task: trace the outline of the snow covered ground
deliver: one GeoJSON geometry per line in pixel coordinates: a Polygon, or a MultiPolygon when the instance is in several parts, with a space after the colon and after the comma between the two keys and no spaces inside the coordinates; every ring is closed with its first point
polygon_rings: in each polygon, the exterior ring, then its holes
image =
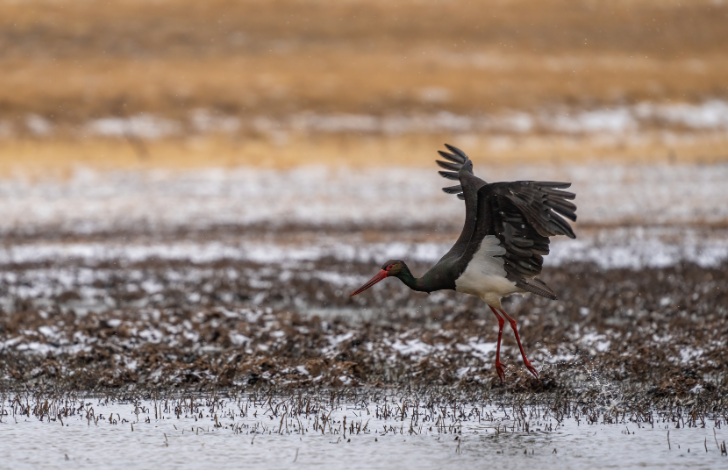
{"type": "MultiPolygon", "coordinates": [[[[445,253],[457,235],[464,213],[463,202],[438,190],[447,183],[433,169],[347,169],[306,168],[284,171],[243,168],[171,172],[77,172],[69,181],[0,180],[0,322],[0,349],[13,354],[2,380],[15,384],[61,377],[85,388],[102,377],[108,387],[147,381],[181,383],[190,380],[218,380],[222,373],[210,358],[243,354],[239,367],[229,372],[229,380],[308,381],[311,377],[292,374],[307,361],[329,360],[330,372],[314,374],[326,383],[347,382],[342,377],[369,383],[409,380],[495,384],[491,367],[496,337],[495,325],[478,298],[451,293],[413,294],[397,281],[383,282],[363,296],[348,297],[389,258],[405,259],[418,275],[445,253]],[[70,362],[49,367],[36,352],[58,354],[65,362],[101,351],[109,353],[95,362],[99,368],[79,376],[70,362]],[[142,364],[148,347],[171,348],[163,369],[142,364]],[[353,359],[371,364],[371,373],[344,374],[353,359]],[[176,360],[191,353],[201,361],[191,369],[176,360]],[[405,375],[391,375],[390,364],[406,364],[405,375]],[[129,355],[115,359],[121,349],[129,355]]],[[[534,296],[511,298],[505,308],[519,319],[519,330],[528,341],[531,358],[564,383],[587,380],[571,369],[598,362],[598,375],[659,386],[659,393],[721,387],[726,377],[715,365],[725,363],[725,267],[728,260],[728,165],[483,167],[475,170],[488,180],[536,179],[572,181],[578,208],[577,240],[554,238],[542,277],[563,299],[555,302],[534,296]],[[629,359],[616,346],[627,342],[632,347],[629,359]]],[[[519,373],[517,352],[512,343],[502,349],[519,373]]]]}
{"type": "MultiPolygon", "coordinates": [[[[145,139],[157,139],[185,135],[190,132],[201,133],[236,133],[247,130],[265,134],[292,133],[315,134],[358,133],[396,135],[431,133],[444,133],[501,132],[523,134],[538,131],[553,133],[586,135],[601,134],[620,135],[637,133],[658,125],[664,128],[685,129],[695,131],[715,131],[728,130],[728,103],[717,98],[698,103],[662,103],[644,102],[633,105],[622,105],[590,109],[562,107],[531,112],[518,110],[478,115],[464,115],[443,111],[426,114],[406,114],[381,116],[364,114],[325,114],[310,112],[297,113],[281,119],[262,116],[246,119],[199,109],[193,110],[185,120],[175,120],[151,114],[140,114],[126,118],[109,116],[87,122],[78,129],[78,134],[86,136],[121,137],[132,135],[145,139]]],[[[0,137],[11,137],[20,126],[36,136],[45,137],[53,134],[55,129],[52,122],[40,116],[32,114],[25,117],[23,125],[0,121],[0,137]]],[[[444,89],[433,88],[423,90],[423,98],[434,97],[448,92],[444,89]]]]}
{"type": "MultiPolygon", "coordinates": [[[[249,168],[197,170],[184,172],[160,171],[99,172],[80,170],[69,180],[32,181],[20,179],[0,180],[0,233],[33,233],[54,232],[84,234],[113,231],[164,231],[182,228],[195,229],[223,225],[267,224],[272,226],[295,225],[358,225],[362,228],[380,225],[400,227],[411,225],[459,225],[463,217],[463,203],[439,190],[449,182],[439,177],[434,168],[342,169],[311,167],[284,171],[249,168]]],[[[494,167],[475,166],[476,174],[490,182],[508,180],[552,180],[573,182],[571,190],[577,194],[579,225],[627,225],[632,226],[725,224],[728,218],[728,165],[663,165],[621,166],[605,165],[494,167]]]]}
{"type": "MultiPolygon", "coordinates": [[[[447,252],[454,240],[446,242],[424,242],[411,240],[411,234],[403,234],[404,240],[387,242],[366,242],[358,235],[344,234],[322,235],[314,240],[290,241],[284,233],[276,237],[247,237],[240,240],[192,241],[180,240],[125,242],[117,239],[109,241],[69,241],[59,242],[37,241],[0,245],[0,266],[33,263],[79,263],[91,265],[112,262],[138,263],[151,260],[182,261],[194,264],[205,264],[223,260],[275,264],[282,264],[331,258],[343,261],[370,262],[378,263],[388,259],[398,259],[434,263],[447,252]]],[[[546,266],[557,266],[574,262],[595,263],[603,269],[620,268],[664,267],[683,261],[692,262],[704,267],[717,266],[728,258],[728,230],[682,229],[658,227],[638,228],[615,228],[583,231],[576,240],[561,238],[552,242],[550,255],[546,259],[546,266]]]]}

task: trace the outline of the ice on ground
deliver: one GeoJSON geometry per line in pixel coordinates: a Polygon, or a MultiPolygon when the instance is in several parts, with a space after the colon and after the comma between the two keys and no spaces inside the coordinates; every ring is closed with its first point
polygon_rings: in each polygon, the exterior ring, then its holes
{"type": "MultiPolygon", "coordinates": [[[[80,233],[126,230],[155,231],[230,225],[268,224],[275,226],[293,224],[317,225],[376,224],[395,224],[400,227],[416,224],[460,224],[463,217],[463,202],[439,190],[448,183],[438,176],[435,165],[430,169],[409,168],[369,169],[338,169],[308,167],[282,171],[253,168],[217,169],[186,171],[134,171],[100,172],[80,170],[68,181],[55,180],[35,182],[18,179],[0,180],[0,232],[38,233],[46,231],[80,233]]],[[[728,222],[728,165],[650,165],[622,166],[590,164],[561,166],[497,167],[477,165],[474,172],[488,181],[529,180],[571,181],[575,193],[580,224],[619,225],[710,224],[728,222]]]]}
{"type": "MultiPolygon", "coordinates": [[[[315,134],[320,133],[373,133],[391,135],[434,133],[457,133],[492,132],[527,133],[536,129],[547,132],[584,135],[636,135],[641,131],[658,125],[664,128],[685,128],[696,131],[720,131],[728,129],[728,104],[725,100],[713,99],[697,103],[665,103],[645,102],[634,105],[625,105],[588,109],[569,107],[554,109],[543,109],[532,112],[513,110],[473,115],[462,115],[443,110],[427,113],[392,114],[383,116],[351,113],[325,114],[313,112],[302,112],[276,119],[262,115],[245,119],[204,109],[194,109],[186,118],[179,120],[143,113],[127,117],[109,116],[89,121],[78,130],[84,134],[106,137],[133,137],[151,140],[174,136],[181,136],[191,131],[202,133],[235,133],[241,130],[250,130],[269,135],[278,139],[289,133],[315,134]]],[[[52,134],[55,129],[49,121],[38,115],[27,115],[24,126],[34,135],[45,136],[52,134]]],[[[440,105],[448,100],[449,92],[446,88],[421,88],[417,93],[419,100],[440,105]]],[[[13,127],[7,127],[5,134],[13,135],[13,127]]]]}
{"type": "Polygon", "coordinates": [[[709,100],[699,104],[689,104],[685,103],[667,104],[641,103],[633,108],[633,112],[638,119],[655,119],[664,121],[669,123],[678,124],[697,129],[716,128],[728,128],[728,103],[721,100],[709,100]]]}
{"type": "Polygon", "coordinates": [[[403,341],[399,339],[389,346],[403,356],[409,356],[413,355],[418,356],[427,356],[434,348],[421,340],[417,339],[407,340],[403,341]]]}
{"type": "MultiPolygon", "coordinates": [[[[129,118],[113,117],[107,117],[91,121],[85,127],[85,132],[96,135],[118,137],[134,136],[139,138],[150,139],[157,139],[180,133],[182,126],[177,122],[159,117],[146,114],[141,114],[129,118]]],[[[197,114],[193,114],[193,119],[197,120],[197,114]]]]}
{"type": "MultiPolygon", "coordinates": [[[[0,267],[22,264],[57,263],[79,263],[91,266],[105,262],[136,263],[152,260],[178,260],[200,265],[226,260],[272,264],[314,261],[329,258],[343,261],[378,262],[388,259],[400,259],[433,263],[448,251],[454,240],[446,242],[366,242],[351,234],[337,236],[325,236],[313,241],[279,243],[257,239],[243,240],[235,242],[197,242],[170,240],[165,243],[151,243],[110,241],[57,243],[41,241],[0,246],[0,267]]],[[[584,231],[576,240],[557,238],[551,242],[551,252],[545,259],[545,266],[556,266],[575,262],[596,264],[604,269],[626,268],[665,267],[681,262],[692,262],[704,267],[716,266],[728,259],[728,233],[723,230],[714,230],[636,227],[584,231]]],[[[24,272],[37,276],[35,287],[41,285],[51,276],[56,284],[69,286],[75,283],[75,277],[82,275],[97,277],[112,274],[105,270],[82,269],[77,271],[37,269],[24,272]]],[[[363,284],[367,279],[334,271],[316,271],[308,274],[325,282],[347,287],[363,284]]],[[[162,287],[148,280],[139,285],[147,293],[157,293],[162,287]]],[[[0,270],[0,275],[13,284],[13,272],[0,270]]],[[[174,277],[180,273],[170,273],[174,277]]],[[[263,282],[254,279],[250,282],[263,282]]]]}

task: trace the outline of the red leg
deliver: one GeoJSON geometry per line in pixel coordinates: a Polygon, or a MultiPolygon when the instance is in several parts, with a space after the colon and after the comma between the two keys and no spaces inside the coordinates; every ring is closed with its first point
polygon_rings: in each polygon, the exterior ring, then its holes
{"type": "Polygon", "coordinates": [[[518,333],[516,321],[505,312],[504,310],[500,309],[500,311],[510,323],[513,330],[519,347],[522,355],[523,360],[525,365],[534,376],[538,379],[539,375],[536,369],[532,366],[530,362],[527,358],[518,333]]]}
{"type": "Polygon", "coordinates": [[[497,311],[497,310],[492,307],[490,307],[492,311],[497,318],[499,326],[497,345],[496,357],[495,364],[496,369],[501,382],[504,382],[505,376],[503,366],[500,360],[500,353],[502,336],[502,332],[505,321],[504,320],[497,311]]]}

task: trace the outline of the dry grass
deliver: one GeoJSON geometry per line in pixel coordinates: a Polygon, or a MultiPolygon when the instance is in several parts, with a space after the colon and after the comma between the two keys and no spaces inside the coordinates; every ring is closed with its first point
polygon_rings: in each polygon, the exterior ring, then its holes
{"type": "Polygon", "coordinates": [[[727,94],[728,55],[712,57],[702,54],[699,59],[661,59],[603,56],[587,54],[542,56],[483,49],[459,52],[427,49],[426,53],[414,49],[402,51],[402,56],[382,51],[354,52],[323,46],[307,55],[279,53],[246,57],[208,57],[191,60],[167,58],[152,61],[133,58],[119,58],[110,62],[99,59],[38,60],[28,63],[13,59],[0,61],[4,72],[0,77],[0,101],[6,118],[36,113],[58,122],[77,122],[96,117],[137,112],[148,112],[174,117],[186,117],[191,109],[206,108],[241,116],[280,116],[306,109],[322,113],[341,112],[376,114],[422,112],[444,109],[457,113],[492,112],[506,108],[529,109],[565,104],[589,107],[625,102],[674,100],[691,102],[727,94]],[[424,96],[427,89],[442,89],[443,98],[429,99],[424,96]]]}
{"type": "Polygon", "coordinates": [[[479,112],[502,108],[533,108],[563,103],[586,105],[645,100],[691,100],[728,95],[728,59],[723,50],[728,41],[728,6],[704,2],[677,3],[642,0],[602,3],[587,1],[495,1],[487,3],[408,1],[398,3],[386,2],[255,1],[243,2],[209,1],[116,2],[112,5],[77,0],[69,2],[0,3],[0,116],[13,119],[34,112],[61,122],[73,122],[97,116],[144,111],[175,117],[199,106],[240,115],[283,115],[294,111],[387,113],[442,109],[458,112],[479,112]],[[450,92],[442,102],[423,101],[420,90],[437,86],[450,92]]]}
{"type": "Polygon", "coordinates": [[[617,139],[605,142],[595,138],[580,138],[560,136],[409,136],[394,138],[343,136],[293,137],[284,144],[276,144],[264,138],[240,139],[213,137],[183,140],[164,140],[145,143],[146,156],[141,155],[128,141],[109,139],[66,140],[20,140],[0,141],[0,176],[50,176],[67,177],[80,167],[103,170],[120,169],[192,169],[196,168],[249,166],[285,169],[300,165],[367,166],[431,166],[444,141],[462,147],[477,164],[494,165],[584,163],[607,160],[622,164],[645,163],[689,163],[708,164],[728,161],[728,137],[724,134],[709,134],[697,139],[693,137],[676,138],[668,143],[656,135],[635,141],[617,139]]]}
{"type": "Polygon", "coordinates": [[[530,135],[519,137],[479,136],[414,136],[397,138],[290,136],[284,144],[252,135],[146,143],[150,158],[143,158],[125,141],[82,140],[78,128],[90,119],[146,112],[173,119],[188,119],[193,110],[202,108],[249,121],[257,116],[282,117],[301,112],[400,115],[445,111],[472,115],[512,109],[534,111],[564,105],[573,109],[647,101],[698,102],[708,98],[728,98],[727,5],[708,1],[689,2],[641,0],[609,2],[553,0],[501,0],[486,2],[408,0],[396,3],[383,0],[332,2],[314,0],[230,1],[116,1],[104,4],[83,0],[65,1],[0,2],[0,137],[5,123],[11,123],[13,137],[0,141],[0,173],[68,172],[80,164],[98,167],[189,167],[249,164],[280,167],[302,164],[429,164],[434,150],[447,140],[502,162],[614,158],[624,161],[723,161],[728,154],[725,136],[697,135],[670,143],[648,136],[639,142],[618,140],[604,144],[591,139],[530,135]],[[54,123],[54,140],[31,140],[24,121],[29,114],[39,114],[54,123]]]}

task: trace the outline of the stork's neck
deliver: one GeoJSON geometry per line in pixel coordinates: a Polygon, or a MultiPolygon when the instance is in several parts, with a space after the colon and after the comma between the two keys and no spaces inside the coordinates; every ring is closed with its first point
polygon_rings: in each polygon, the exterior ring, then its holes
{"type": "Polygon", "coordinates": [[[426,289],[422,285],[421,278],[414,277],[408,267],[404,265],[401,270],[396,276],[398,278],[408,287],[413,290],[418,291],[422,291],[426,289]]]}

